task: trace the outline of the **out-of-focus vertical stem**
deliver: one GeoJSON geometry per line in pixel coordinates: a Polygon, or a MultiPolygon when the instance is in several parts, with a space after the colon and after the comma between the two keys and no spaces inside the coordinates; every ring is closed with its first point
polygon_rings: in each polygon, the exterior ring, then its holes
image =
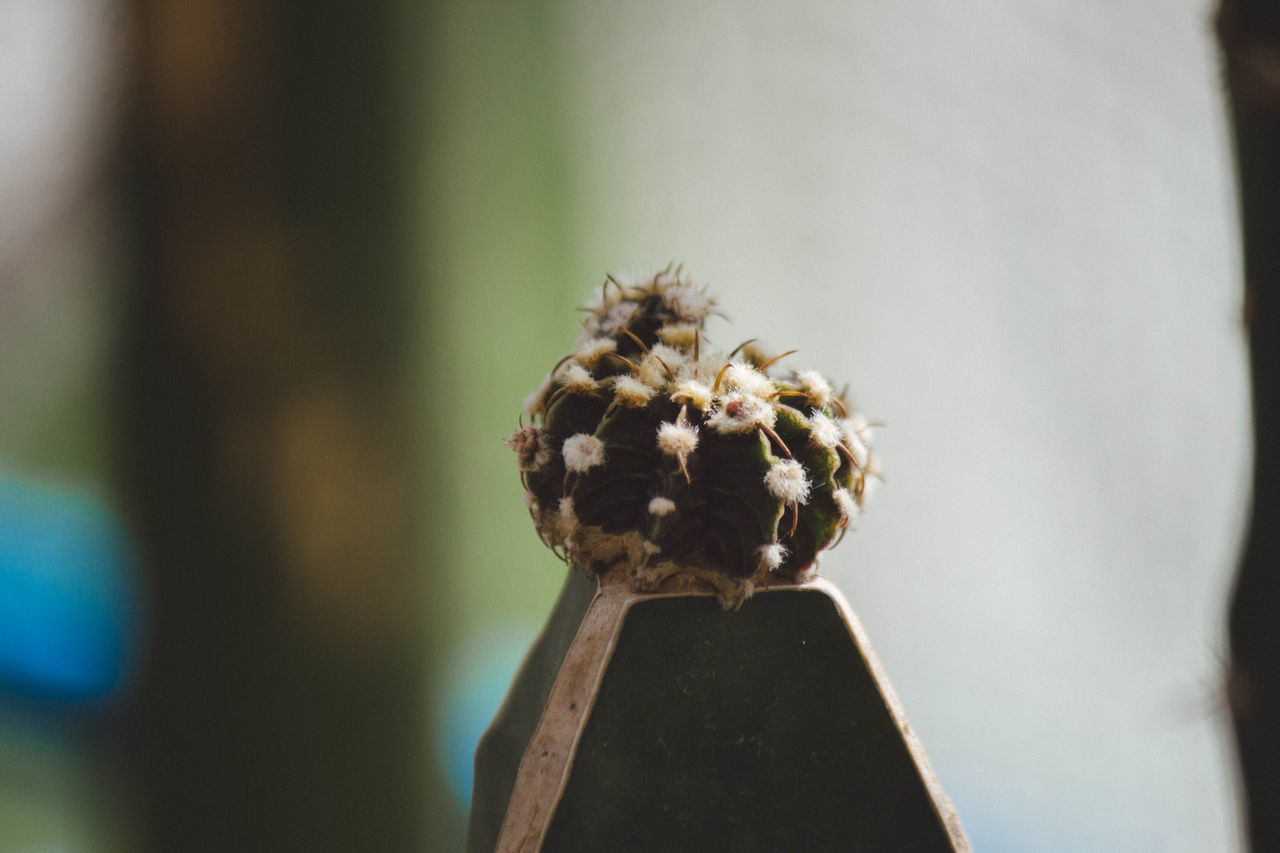
{"type": "Polygon", "coordinates": [[[152,618],[138,713],[145,801],[155,850],[424,850],[436,802],[426,768],[425,598],[419,535],[417,283],[410,271],[407,160],[407,122],[402,108],[403,4],[272,0],[137,0],[131,3],[130,102],[123,133],[119,175],[129,228],[119,394],[119,469],[148,574],[152,618]]]}
{"type": "Polygon", "coordinates": [[[1251,367],[1255,458],[1252,513],[1231,605],[1229,628],[1231,651],[1229,694],[1245,795],[1250,842],[1254,851],[1280,850],[1280,694],[1280,4],[1258,0],[1222,0],[1217,21],[1224,62],[1236,156],[1244,265],[1246,319],[1251,367]]]}

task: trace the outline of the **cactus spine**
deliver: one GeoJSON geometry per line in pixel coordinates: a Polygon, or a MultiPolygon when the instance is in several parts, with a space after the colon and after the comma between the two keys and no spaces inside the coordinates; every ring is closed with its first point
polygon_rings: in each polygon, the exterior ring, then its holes
{"type": "Polygon", "coordinates": [[[562,359],[524,405],[531,424],[521,426],[506,442],[516,453],[530,511],[543,542],[594,578],[621,572],[638,589],[711,587],[726,606],[738,604],[763,584],[801,580],[811,574],[819,553],[832,545],[859,513],[878,471],[871,449],[871,426],[815,371],[778,375],[777,363],[749,341],[727,355],[710,350],[702,329],[716,302],[672,268],[625,283],[609,276],[588,312],[576,351],[562,359]]]}

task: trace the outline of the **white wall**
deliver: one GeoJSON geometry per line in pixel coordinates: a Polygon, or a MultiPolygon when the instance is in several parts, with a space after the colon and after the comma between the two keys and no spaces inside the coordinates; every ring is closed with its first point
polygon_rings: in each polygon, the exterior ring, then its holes
{"type": "Polygon", "coordinates": [[[564,2],[560,5],[559,51],[578,242],[574,273],[585,291],[607,272],[683,260],[694,278],[712,285],[735,324],[711,330],[719,344],[762,335],[778,349],[801,348],[792,361],[849,381],[864,412],[889,424],[881,439],[888,480],[858,530],[822,562],[858,610],[978,850],[1238,850],[1231,758],[1219,695],[1225,601],[1243,510],[1248,461],[1246,392],[1230,165],[1207,7],[1199,3],[1072,4],[1065,2],[886,3],[564,2]]]}

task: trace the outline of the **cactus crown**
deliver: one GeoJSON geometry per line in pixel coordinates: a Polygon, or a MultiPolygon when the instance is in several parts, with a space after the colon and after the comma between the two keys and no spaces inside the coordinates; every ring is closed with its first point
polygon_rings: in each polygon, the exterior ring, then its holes
{"type": "Polygon", "coordinates": [[[716,302],[671,267],[654,275],[623,283],[609,276],[589,311],[576,351],[562,359],[524,405],[532,424],[521,426],[506,442],[516,453],[530,511],[543,542],[594,577],[623,572],[636,588],[711,587],[726,606],[743,601],[758,585],[801,580],[811,573],[819,552],[832,545],[858,514],[878,471],[871,449],[871,426],[815,371],[775,375],[778,356],[769,358],[750,340],[727,355],[710,350],[702,329],[716,302]]]}

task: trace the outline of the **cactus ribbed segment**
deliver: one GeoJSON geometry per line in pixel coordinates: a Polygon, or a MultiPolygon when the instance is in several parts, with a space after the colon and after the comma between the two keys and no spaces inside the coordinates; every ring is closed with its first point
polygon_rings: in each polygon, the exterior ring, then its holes
{"type": "Polygon", "coordinates": [[[576,351],[560,361],[524,406],[533,423],[520,427],[507,443],[519,456],[518,466],[532,517],[543,541],[572,564],[597,577],[622,571],[637,589],[709,585],[726,606],[740,603],[762,584],[806,579],[822,550],[831,546],[859,512],[879,469],[872,448],[872,427],[815,371],[780,375],[775,363],[750,341],[727,355],[711,350],[702,329],[716,302],[671,267],[657,274],[623,282],[609,276],[589,310],[576,351]]]}

